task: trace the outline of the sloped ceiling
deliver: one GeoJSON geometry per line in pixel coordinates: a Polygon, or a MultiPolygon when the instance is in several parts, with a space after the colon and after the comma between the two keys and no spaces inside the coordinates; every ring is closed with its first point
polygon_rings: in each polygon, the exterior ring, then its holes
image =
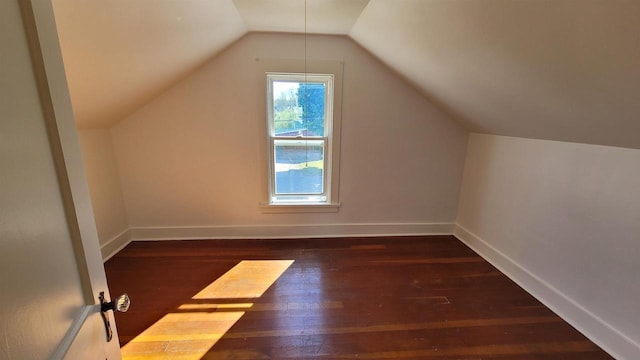
{"type": "Polygon", "coordinates": [[[348,35],[412,83],[430,99],[471,131],[526,137],[640,148],[640,0],[319,0],[259,0],[113,0],[97,2],[80,0],[53,0],[78,125],[85,128],[110,126],[183,77],[204,61],[249,31],[304,32],[306,6],[307,32],[348,35]]]}
{"type": "Polygon", "coordinates": [[[231,0],[112,0],[98,1],[76,0],[52,0],[77,125],[81,128],[107,127],[120,120],[185,76],[212,56],[246,33],[246,27],[231,0]]]}
{"type": "Polygon", "coordinates": [[[370,0],[309,0],[303,1],[297,0],[233,0],[249,31],[258,31],[304,33],[329,34],[338,34],[347,35],[355,23],[364,8],[370,0]]]}
{"type": "Polygon", "coordinates": [[[371,0],[350,33],[351,37],[420,88],[425,94],[473,131],[505,135],[640,148],[640,0],[489,0],[475,1],[453,0],[371,0]]]}

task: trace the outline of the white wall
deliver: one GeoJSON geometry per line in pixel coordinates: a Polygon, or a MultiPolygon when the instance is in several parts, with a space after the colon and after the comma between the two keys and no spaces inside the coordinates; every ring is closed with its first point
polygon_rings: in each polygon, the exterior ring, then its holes
{"type": "Polygon", "coordinates": [[[575,326],[618,358],[636,359],[640,351],[640,314],[638,307],[640,292],[640,150],[539,140],[472,134],[469,143],[456,230],[456,234],[575,326]]]}
{"type": "Polygon", "coordinates": [[[108,257],[126,242],[126,232],[128,228],[127,218],[117,165],[110,132],[108,129],[79,130],[79,137],[85,169],[89,186],[99,239],[104,258],[108,257]]]}
{"type": "Polygon", "coordinates": [[[362,224],[378,224],[380,232],[450,232],[456,215],[457,201],[465,153],[467,134],[461,127],[435,108],[417,91],[346,37],[334,36],[307,36],[307,59],[344,60],[340,197],[342,205],[338,213],[320,214],[262,214],[258,205],[265,198],[266,148],[264,76],[257,58],[285,58],[302,59],[304,55],[304,39],[302,35],[249,34],[192,75],[112,128],[113,139],[129,221],[136,237],[205,237],[221,233],[198,232],[199,227],[226,227],[227,235],[248,236],[247,232],[232,232],[250,225],[296,225],[293,234],[275,226],[272,233],[265,233],[265,227],[259,228],[255,236],[363,234],[373,228],[362,224]],[[328,230],[322,230],[321,224],[341,224],[328,230]],[[145,226],[160,232],[143,235],[145,226]],[[445,223],[444,227],[432,227],[431,223],[445,223]],[[173,227],[189,227],[190,232],[173,227]]]}

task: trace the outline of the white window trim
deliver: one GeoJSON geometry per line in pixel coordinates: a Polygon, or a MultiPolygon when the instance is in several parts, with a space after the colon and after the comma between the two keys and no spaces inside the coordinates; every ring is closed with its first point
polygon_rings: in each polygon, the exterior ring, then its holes
{"type": "Polygon", "coordinates": [[[327,213],[338,212],[340,207],[340,203],[325,203],[321,204],[317,203],[302,203],[298,204],[284,203],[261,203],[260,208],[263,213],[327,213]]]}
{"type": "MultiPolygon", "coordinates": [[[[331,136],[327,136],[331,139],[329,158],[325,153],[325,160],[331,163],[326,179],[331,179],[326,183],[328,196],[326,202],[271,202],[271,175],[272,171],[271,164],[271,153],[265,152],[265,168],[266,173],[264,179],[265,199],[258,204],[262,213],[312,213],[337,212],[341,205],[339,200],[340,160],[340,143],[342,104],[342,84],[343,62],[334,60],[325,60],[303,61],[299,59],[278,59],[256,58],[256,62],[261,70],[266,83],[265,90],[269,84],[265,73],[296,74],[304,74],[305,68],[309,77],[313,74],[326,74],[333,75],[333,97],[332,112],[333,120],[330,126],[331,136]]],[[[264,149],[272,151],[270,129],[266,128],[266,141],[264,149]]],[[[271,106],[267,103],[268,96],[264,96],[266,111],[270,111],[271,106]]],[[[329,134],[325,128],[325,135],[329,134]]]]}
{"type": "Polygon", "coordinates": [[[331,159],[333,144],[333,94],[334,78],[333,74],[276,73],[267,71],[267,89],[266,93],[267,99],[267,133],[269,144],[268,164],[269,198],[269,203],[276,205],[287,204],[285,205],[310,204],[319,205],[331,203],[331,189],[332,163],[331,159]],[[273,83],[279,81],[286,81],[320,83],[325,83],[325,103],[324,136],[302,136],[296,137],[275,135],[273,105],[273,83]],[[318,194],[293,194],[277,195],[276,190],[276,184],[274,162],[276,145],[277,141],[286,141],[308,143],[322,143],[323,148],[323,177],[322,192],[318,194]]]}

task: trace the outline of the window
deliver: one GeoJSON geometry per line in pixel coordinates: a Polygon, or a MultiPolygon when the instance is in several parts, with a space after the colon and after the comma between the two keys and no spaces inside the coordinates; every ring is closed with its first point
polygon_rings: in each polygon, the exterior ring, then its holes
{"type": "Polygon", "coordinates": [[[269,205],[314,205],[331,204],[331,198],[333,154],[333,124],[334,74],[311,74],[267,73],[267,119],[269,163],[269,205]]]}

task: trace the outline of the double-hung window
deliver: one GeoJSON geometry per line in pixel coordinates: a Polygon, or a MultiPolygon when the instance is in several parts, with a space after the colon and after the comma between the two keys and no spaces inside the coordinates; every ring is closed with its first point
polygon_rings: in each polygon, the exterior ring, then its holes
{"type": "Polygon", "coordinates": [[[267,73],[267,122],[269,154],[269,204],[274,205],[322,205],[331,203],[332,169],[334,74],[267,73]]]}

